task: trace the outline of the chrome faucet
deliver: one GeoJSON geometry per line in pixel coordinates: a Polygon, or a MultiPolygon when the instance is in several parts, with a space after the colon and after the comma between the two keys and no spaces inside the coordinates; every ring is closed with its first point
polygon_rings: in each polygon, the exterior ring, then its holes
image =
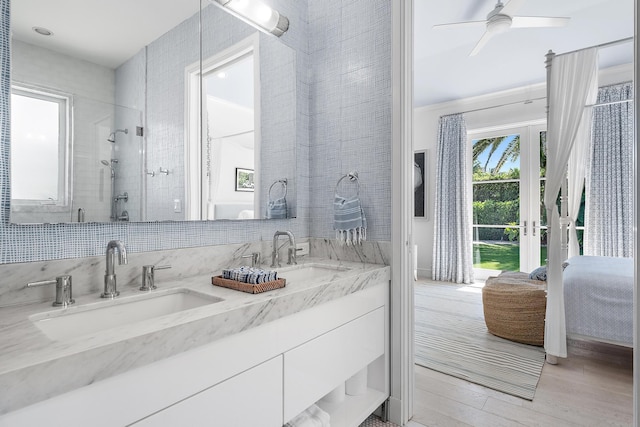
{"type": "Polygon", "coordinates": [[[295,241],[295,237],[291,231],[276,231],[273,238],[272,258],[272,262],[271,267],[282,267],[279,260],[278,243],[278,237],[282,235],[286,235],[289,239],[289,243],[288,260],[287,264],[297,264],[296,255],[296,251],[297,249],[295,241]]]}
{"type": "Polygon", "coordinates": [[[102,298],[114,298],[118,296],[119,292],[116,287],[115,262],[115,250],[117,249],[119,256],[119,264],[127,264],[127,253],[124,244],[118,240],[113,240],[108,243],[106,251],[106,267],[104,279],[104,291],[101,295],[102,298]]]}

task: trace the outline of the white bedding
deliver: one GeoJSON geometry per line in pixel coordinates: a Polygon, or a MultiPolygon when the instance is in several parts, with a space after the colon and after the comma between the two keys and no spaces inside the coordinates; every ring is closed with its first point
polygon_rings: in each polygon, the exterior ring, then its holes
{"type": "Polygon", "coordinates": [[[587,256],[576,256],[569,259],[569,264],[564,271],[563,278],[567,335],[579,335],[603,341],[629,346],[633,346],[633,285],[634,264],[632,258],[622,258],[587,256]]]}

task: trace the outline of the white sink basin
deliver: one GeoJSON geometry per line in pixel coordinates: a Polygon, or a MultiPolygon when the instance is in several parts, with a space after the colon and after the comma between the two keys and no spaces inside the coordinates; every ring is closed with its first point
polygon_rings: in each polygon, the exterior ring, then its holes
{"type": "Polygon", "coordinates": [[[75,307],[71,306],[66,309],[30,315],[30,320],[52,340],[65,340],[88,334],[93,334],[113,328],[138,322],[222,301],[221,298],[197,292],[184,288],[178,288],[169,290],[98,302],[75,307]]]}
{"type": "Polygon", "coordinates": [[[287,282],[299,282],[304,280],[308,281],[311,280],[326,279],[340,272],[348,271],[348,268],[335,266],[321,265],[302,265],[298,266],[288,267],[277,269],[279,278],[285,278],[287,282]]]}

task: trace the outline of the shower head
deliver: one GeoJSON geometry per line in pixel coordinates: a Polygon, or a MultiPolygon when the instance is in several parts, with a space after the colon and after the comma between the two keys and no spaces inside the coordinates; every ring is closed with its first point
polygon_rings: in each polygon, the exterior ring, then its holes
{"type": "Polygon", "coordinates": [[[118,129],[111,133],[107,139],[108,142],[115,143],[116,134],[119,132],[121,132],[125,134],[128,134],[128,129],[126,128],[124,129],[118,129]]]}
{"type": "Polygon", "coordinates": [[[110,159],[110,162],[104,159],[103,159],[100,161],[102,165],[107,166],[110,168],[110,174],[112,179],[116,178],[115,177],[115,173],[114,164],[117,164],[119,160],[111,158],[113,159],[110,159]]]}

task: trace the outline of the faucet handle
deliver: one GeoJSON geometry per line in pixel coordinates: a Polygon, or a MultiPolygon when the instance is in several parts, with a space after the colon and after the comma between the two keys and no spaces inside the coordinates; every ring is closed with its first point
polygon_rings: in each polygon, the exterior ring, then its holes
{"type": "Polygon", "coordinates": [[[155,282],[155,278],[154,271],[159,270],[171,268],[171,265],[164,265],[160,266],[150,265],[146,265],[142,267],[142,286],[138,289],[141,291],[150,291],[156,289],[155,282]]]}
{"type": "Polygon", "coordinates": [[[58,307],[58,306],[65,307],[76,302],[72,297],[72,275],[62,275],[53,280],[47,280],[27,283],[26,287],[35,287],[46,286],[56,284],[56,295],[55,300],[51,305],[58,307]]]}
{"type": "Polygon", "coordinates": [[[297,252],[302,250],[302,248],[290,247],[288,249],[288,260],[287,264],[293,265],[297,265],[297,252]]]}
{"type": "Polygon", "coordinates": [[[241,256],[241,259],[250,258],[251,258],[251,265],[252,267],[256,267],[260,265],[261,260],[260,259],[260,253],[258,252],[253,252],[253,253],[241,256]]]}

